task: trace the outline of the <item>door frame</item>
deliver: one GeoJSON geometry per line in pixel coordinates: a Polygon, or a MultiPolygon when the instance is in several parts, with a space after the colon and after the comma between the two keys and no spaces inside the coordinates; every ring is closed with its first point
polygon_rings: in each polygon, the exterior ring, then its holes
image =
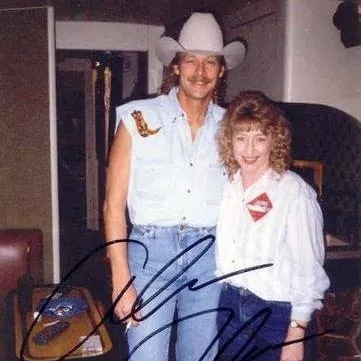
{"type": "Polygon", "coordinates": [[[164,27],[151,25],[123,23],[68,21],[55,21],[56,49],[73,50],[131,51],[139,52],[144,51],[148,53],[148,93],[152,94],[157,92],[161,84],[163,72],[163,67],[159,60],[157,59],[155,49],[157,41],[164,31],[164,27]]]}

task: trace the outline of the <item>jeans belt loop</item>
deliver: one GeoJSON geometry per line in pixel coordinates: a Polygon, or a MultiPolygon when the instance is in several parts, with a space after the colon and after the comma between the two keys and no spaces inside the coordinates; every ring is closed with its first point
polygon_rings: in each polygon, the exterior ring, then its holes
{"type": "Polygon", "coordinates": [[[187,224],[180,224],[179,226],[179,230],[182,231],[186,229],[188,227],[187,224]]]}
{"type": "Polygon", "coordinates": [[[248,296],[252,294],[248,289],[241,287],[239,289],[240,294],[244,296],[248,296]]]}

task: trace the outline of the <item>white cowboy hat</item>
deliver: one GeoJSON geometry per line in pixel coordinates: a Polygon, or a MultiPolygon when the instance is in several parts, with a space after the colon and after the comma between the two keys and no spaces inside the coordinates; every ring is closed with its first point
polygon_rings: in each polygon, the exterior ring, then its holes
{"type": "Polygon", "coordinates": [[[193,13],[183,26],[179,36],[178,42],[169,37],[161,37],[158,41],[156,49],[157,56],[162,63],[167,66],[178,52],[186,52],[203,53],[213,55],[223,55],[228,69],[236,67],[243,59],[246,49],[242,42],[235,41],[224,46],[222,33],[220,27],[211,13],[193,13]]]}

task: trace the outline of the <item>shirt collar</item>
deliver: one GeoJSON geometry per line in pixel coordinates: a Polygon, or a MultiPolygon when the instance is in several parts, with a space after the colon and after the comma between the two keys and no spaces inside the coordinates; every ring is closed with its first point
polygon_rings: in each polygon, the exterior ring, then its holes
{"type": "Polygon", "coordinates": [[[172,105],[173,109],[175,109],[176,113],[177,116],[181,116],[184,115],[184,112],[179,102],[177,95],[178,91],[178,87],[173,87],[168,94],[172,105]]]}
{"type": "MultiPolygon", "coordinates": [[[[171,103],[176,112],[177,117],[184,117],[185,113],[182,108],[179,102],[177,95],[179,88],[180,87],[173,87],[170,91],[168,95],[169,95],[171,103]]],[[[209,103],[205,117],[205,124],[208,128],[208,126],[212,128],[216,125],[216,121],[215,120],[216,118],[214,113],[215,109],[214,104],[212,98],[210,102],[211,103],[209,103]]]]}
{"type": "Polygon", "coordinates": [[[269,168],[255,183],[250,186],[245,190],[244,191],[243,186],[241,180],[241,170],[238,170],[235,176],[235,181],[239,183],[241,191],[245,194],[246,197],[254,195],[256,195],[261,192],[266,192],[269,187],[269,184],[275,179],[279,178],[279,174],[276,172],[271,168],[269,168]]]}

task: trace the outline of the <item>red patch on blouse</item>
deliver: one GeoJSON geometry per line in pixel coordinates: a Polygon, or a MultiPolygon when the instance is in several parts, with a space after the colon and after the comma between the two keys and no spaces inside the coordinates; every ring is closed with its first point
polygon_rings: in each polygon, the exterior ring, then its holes
{"type": "Polygon", "coordinates": [[[272,208],[272,204],[268,197],[266,193],[262,193],[262,194],[258,196],[251,201],[247,203],[247,207],[252,217],[255,222],[257,221],[266,215],[272,208]]]}

